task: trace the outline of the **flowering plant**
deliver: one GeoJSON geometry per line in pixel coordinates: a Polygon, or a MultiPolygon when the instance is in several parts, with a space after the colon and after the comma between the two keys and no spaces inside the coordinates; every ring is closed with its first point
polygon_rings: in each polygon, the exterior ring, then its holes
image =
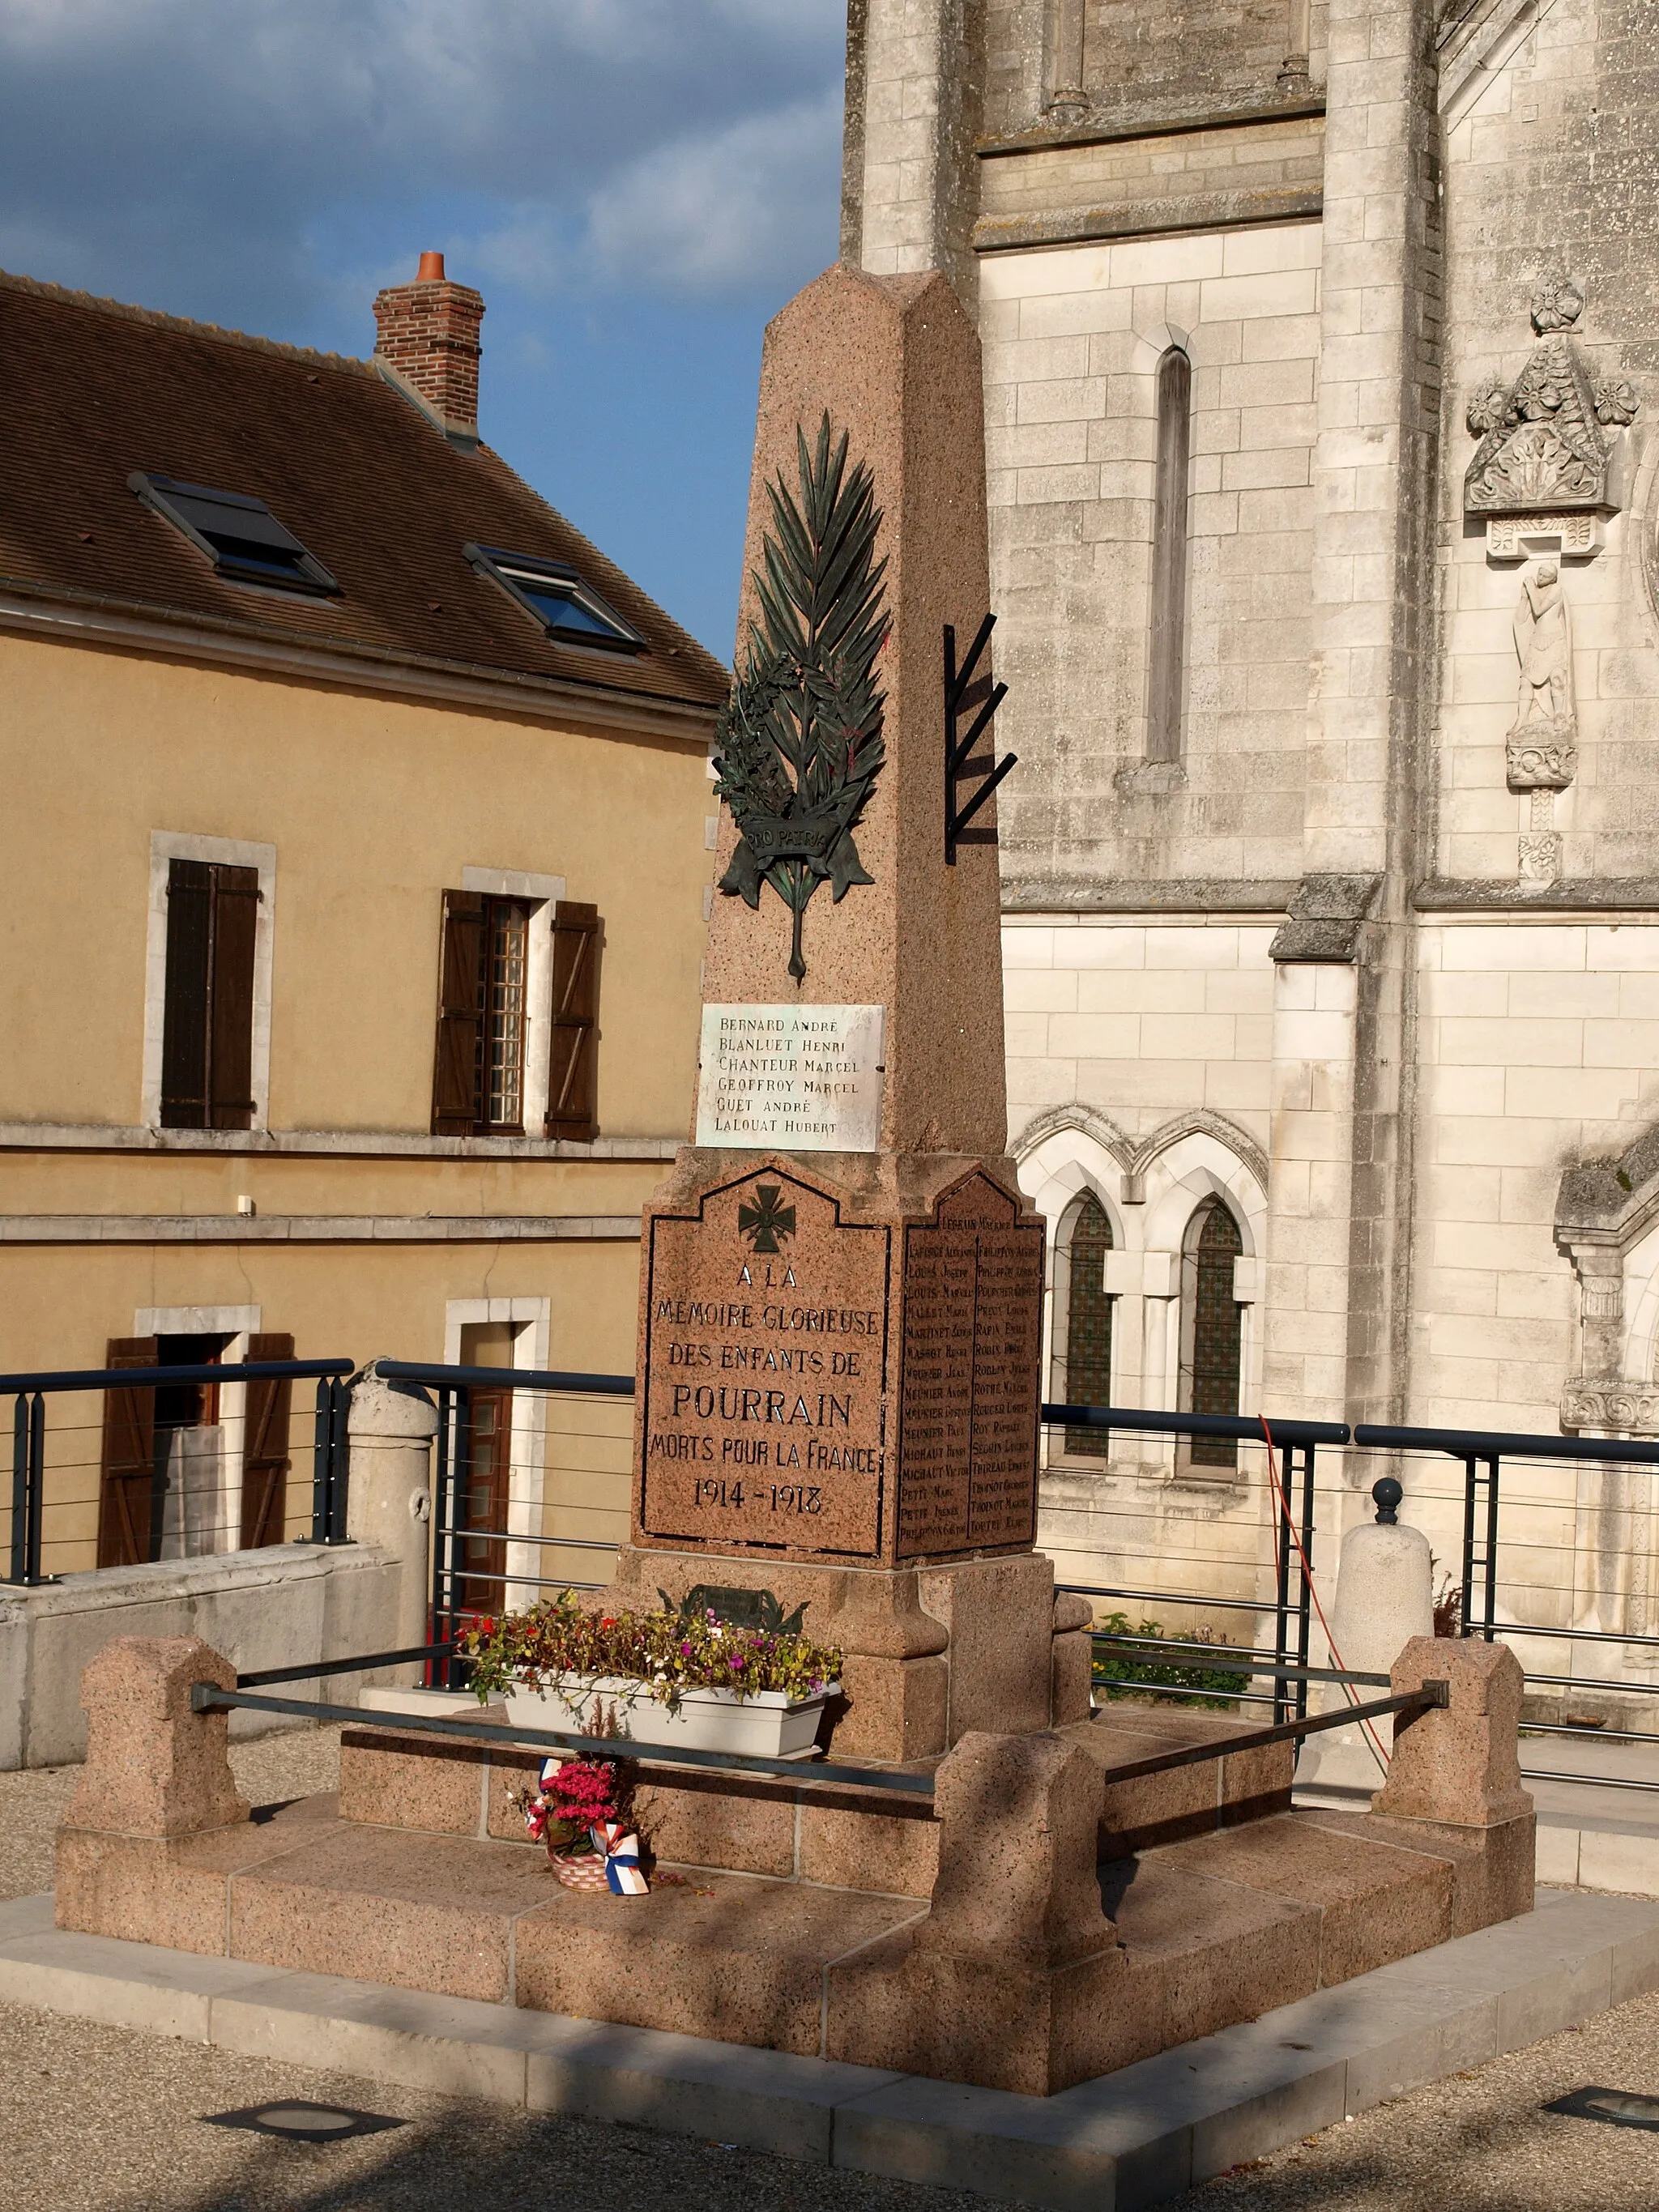
{"type": "Polygon", "coordinates": [[[581,1757],[544,1761],[538,1790],[522,1793],[520,1799],[531,1840],[545,1842],[550,1858],[578,1856],[592,1850],[592,1830],[621,1818],[623,1791],[615,1764],[581,1757]]]}
{"type": "Polygon", "coordinates": [[[819,1694],[838,1678],[842,1654],[798,1634],[737,1626],[710,1612],[683,1615],[668,1610],[608,1614],[583,1607],[568,1589],[524,1613],[481,1620],[465,1633],[461,1647],[471,1667],[471,1685],[481,1701],[519,1686],[539,1691],[545,1678],[575,1677],[591,1692],[599,1681],[622,1679],[639,1686],[632,1692],[676,1710],[685,1691],[722,1688],[745,1697],[780,1692],[793,1702],[819,1694]]]}

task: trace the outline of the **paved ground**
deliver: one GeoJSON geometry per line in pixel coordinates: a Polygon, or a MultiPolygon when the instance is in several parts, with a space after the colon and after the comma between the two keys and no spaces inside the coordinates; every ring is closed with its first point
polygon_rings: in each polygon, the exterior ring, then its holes
{"type": "MultiPolygon", "coordinates": [[[[0,2206],[78,2212],[965,2212],[983,2202],[617,2127],[526,2116],[0,2006],[0,2206]],[[204,2124],[204,2115],[295,2097],[374,2111],[404,2123],[380,2135],[325,2145],[280,2141],[204,2124]]],[[[1588,2082],[1659,2096],[1659,1996],[1648,1996],[1592,2025],[1376,2111],[1185,2197],[1171,2212],[1653,2212],[1659,2204],[1659,2136],[1540,2112],[1542,2103],[1588,2082]]],[[[23,1895],[49,1886],[51,1831],[77,1778],[70,1771],[0,1776],[0,1895],[23,1895]]],[[[332,1785],[333,1736],[311,1733],[238,1748],[233,1755],[244,1794],[265,1803],[332,1785]]]]}

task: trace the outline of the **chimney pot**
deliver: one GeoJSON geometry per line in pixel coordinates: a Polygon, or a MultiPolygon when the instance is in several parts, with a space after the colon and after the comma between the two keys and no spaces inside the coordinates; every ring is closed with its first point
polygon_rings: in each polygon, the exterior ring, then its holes
{"type": "Polygon", "coordinates": [[[374,360],[383,373],[455,442],[469,447],[477,441],[481,324],[485,305],[478,291],[447,279],[442,252],[422,252],[414,282],[382,289],[373,304],[378,329],[374,360]]]}

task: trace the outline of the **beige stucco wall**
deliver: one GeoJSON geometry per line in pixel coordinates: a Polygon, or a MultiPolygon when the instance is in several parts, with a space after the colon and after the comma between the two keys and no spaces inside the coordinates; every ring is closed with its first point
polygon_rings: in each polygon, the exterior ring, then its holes
{"type": "MultiPolygon", "coordinates": [[[[639,1244],[629,1228],[686,1127],[694,1084],[710,799],[702,729],[680,738],[527,719],[187,662],[0,634],[0,756],[9,800],[0,817],[0,1372],[101,1366],[109,1338],[135,1334],[145,1309],[257,1309],[260,1330],[292,1333],[299,1356],[453,1358],[457,1301],[520,1300],[553,1366],[594,1372],[632,1370],[639,1244]],[[592,1154],[540,1139],[432,1139],[429,1132],[441,902],[469,866],[563,878],[567,897],[595,903],[604,921],[598,1145],[592,1154]],[[163,1133],[144,1122],[143,1060],[154,831],[274,847],[269,1095],[253,1133],[163,1133]],[[523,1216],[540,1224],[529,1239],[491,1231],[523,1216]]],[[[570,1400],[538,1414],[534,1474],[548,1534],[614,1538],[626,1527],[628,1407],[570,1400]]],[[[101,1397],[51,1400],[46,1566],[59,1573],[94,1565],[101,1397]]],[[[288,1533],[309,1527],[309,1383],[295,1391],[288,1533]]],[[[595,1573],[592,1555],[568,1554],[556,1571],[595,1573]]]]}
{"type": "Polygon", "coordinates": [[[694,1063],[708,788],[702,744],[567,727],[252,674],[0,635],[0,751],[8,798],[0,823],[0,862],[8,887],[0,963],[0,1120],[134,1125],[140,1115],[150,832],[163,830],[276,846],[270,1122],[273,1127],[422,1132],[428,1127],[441,893],[469,865],[563,876],[569,898],[596,902],[605,922],[600,1114],[607,1134],[677,1133],[685,1122],[694,1063]]]}

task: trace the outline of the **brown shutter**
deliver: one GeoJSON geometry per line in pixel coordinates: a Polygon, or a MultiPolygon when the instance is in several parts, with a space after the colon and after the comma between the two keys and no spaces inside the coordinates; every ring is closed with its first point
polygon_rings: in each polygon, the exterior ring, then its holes
{"type": "MultiPolygon", "coordinates": [[[[283,1542],[284,1534],[291,1391],[290,1378],[252,1378],[246,1383],[242,1479],[241,1547],[254,1548],[283,1542]]],[[[287,1360],[295,1358],[295,1340],[290,1334],[253,1334],[246,1356],[250,1362],[287,1360]]]]}
{"type": "Polygon", "coordinates": [[[210,956],[212,930],[213,870],[210,864],[173,858],[169,865],[161,1087],[161,1124],[167,1127],[204,1127],[209,1126],[208,1086],[210,956]]]}
{"type": "Polygon", "coordinates": [[[432,1127],[434,1134],[471,1134],[479,1114],[477,1062],[481,1019],[480,989],[485,900],[481,895],[447,890],[444,894],[441,978],[435,1050],[432,1127]]]}
{"type": "MultiPolygon", "coordinates": [[[[105,1392],[97,1565],[100,1568],[139,1564],[151,1557],[152,1511],[155,1492],[154,1388],[115,1389],[105,1392]]],[[[109,1368],[153,1368],[159,1364],[159,1342],[155,1336],[108,1340],[106,1365],[109,1368]]]]}
{"type": "Polygon", "coordinates": [[[257,869],[216,864],[214,886],[209,1060],[210,1127],[244,1130],[251,1127],[256,1103],[251,1098],[255,943],[259,893],[257,869]]]}
{"type": "Polygon", "coordinates": [[[556,906],[553,924],[553,1022],[546,1129],[550,1137],[586,1141],[598,1136],[598,1073],[597,1061],[599,968],[603,927],[595,905],[561,900],[556,906]]]}

